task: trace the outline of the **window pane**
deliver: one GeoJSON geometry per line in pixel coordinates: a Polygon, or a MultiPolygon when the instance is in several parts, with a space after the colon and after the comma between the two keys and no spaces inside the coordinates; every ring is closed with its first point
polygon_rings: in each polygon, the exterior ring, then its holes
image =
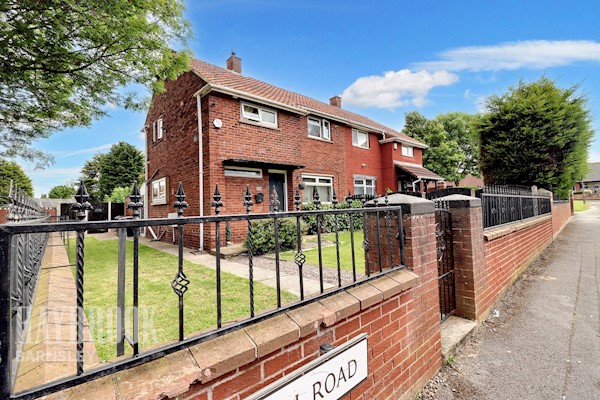
{"type": "Polygon", "coordinates": [[[358,143],[357,135],[358,133],[357,131],[353,129],[352,132],[352,141],[353,145],[357,145],[358,143]]]}
{"type": "Polygon", "coordinates": [[[302,192],[302,201],[305,202],[311,202],[313,199],[313,192],[314,186],[310,185],[306,185],[305,189],[302,192]]]}
{"type": "Polygon", "coordinates": [[[366,189],[366,194],[371,195],[375,194],[374,193],[374,191],[373,187],[369,186],[367,186],[366,189]]]}
{"type": "Polygon", "coordinates": [[[332,179],[330,178],[319,178],[318,181],[320,183],[327,184],[331,184],[332,179]]]}
{"type": "Polygon", "coordinates": [[[323,123],[323,138],[326,139],[330,139],[330,127],[329,122],[324,120],[323,123]]]}
{"type": "Polygon", "coordinates": [[[354,182],[355,185],[361,185],[361,187],[364,183],[365,182],[361,179],[355,179],[354,182]]]}
{"type": "Polygon", "coordinates": [[[317,137],[321,137],[321,132],[320,125],[314,125],[311,123],[309,123],[308,128],[309,137],[310,136],[317,137]]]}
{"type": "Polygon", "coordinates": [[[262,121],[266,123],[275,124],[275,113],[269,111],[263,110],[261,112],[261,117],[262,121]]]}
{"type": "Polygon", "coordinates": [[[373,180],[368,179],[367,181],[366,179],[366,185],[369,186],[373,186],[373,180]]]}
{"type": "Polygon", "coordinates": [[[306,177],[304,177],[302,178],[303,182],[308,183],[312,183],[316,182],[316,178],[306,177]]]}
{"type": "Polygon", "coordinates": [[[318,192],[320,197],[319,200],[323,202],[327,202],[331,201],[330,191],[330,187],[326,186],[318,186],[317,189],[318,192]]]}
{"type": "Polygon", "coordinates": [[[360,195],[364,194],[364,187],[362,186],[355,186],[354,189],[354,194],[356,195],[360,195]]]}
{"type": "Polygon", "coordinates": [[[368,147],[368,135],[362,132],[358,132],[358,137],[357,135],[358,142],[358,146],[363,147],[368,147]]]}
{"type": "Polygon", "coordinates": [[[259,112],[258,108],[251,106],[247,105],[243,105],[243,116],[250,119],[259,120],[259,112]]]}

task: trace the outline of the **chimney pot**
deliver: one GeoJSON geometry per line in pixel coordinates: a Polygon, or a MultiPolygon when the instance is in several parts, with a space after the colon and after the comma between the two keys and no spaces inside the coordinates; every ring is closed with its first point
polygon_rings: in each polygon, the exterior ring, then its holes
{"type": "Polygon", "coordinates": [[[337,95],[331,98],[330,99],[330,105],[340,108],[341,108],[341,104],[342,100],[341,96],[337,95]]]}
{"type": "Polygon", "coordinates": [[[241,74],[241,58],[237,57],[235,52],[233,50],[231,54],[231,55],[227,60],[226,65],[228,70],[230,70],[239,74],[241,74]]]}

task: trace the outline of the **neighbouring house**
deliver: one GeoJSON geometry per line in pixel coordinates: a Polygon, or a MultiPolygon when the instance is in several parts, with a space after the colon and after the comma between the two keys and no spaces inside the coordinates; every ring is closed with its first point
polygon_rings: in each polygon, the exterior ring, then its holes
{"type": "MultiPolygon", "coordinates": [[[[245,213],[243,195],[248,184],[253,197],[253,212],[268,212],[272,190],[276,192],[280,202],[279,211],[293,210],[295,191],[300,185],[302,201],[311,201],[315,187],[322,202],[331,202],[334,189],[340,200],[348,194],[371,194],[402,190],[421,190],[430,182],[444,181],[442,177],[422,167],[422,151],[428,147],[418,141],[368,118],[343,109],[341,96],[333,96],[328,104],[288,90],[242,75],[241,59],[233,53],[223,68],[198,60],[191,60],[191,70],[175,80],[166,82],[166,91],[154,95],[145,123],[147,168],[147,218],[175,217],[173,206],[178,185],[182,181],[189,206],[185,215],[210,215],[215,213],[211,205],[217,183],[225,206],[220,210],[224,214],[245,213]]],[[[184,234],[186,247],[203,248],[214,245],[214,234],[207,225],[187,228],[184,234]]],[[[240,242],[246,234],[246,225],[233,222],[230,228],[232,241],[240,242]]],[[[170,228],[160,232],[150,232],[163,240],[172,241],[174,230],[170,228]]]]}
{"type": "Polygon", "coordinates": [[[592,194],[600,194],[600,162],[595,162],[593,163],[588,163],[589,171],[585,178],[581,181],[577,182],[575,189],[577,191],[586,190],[590,190],[592,194]]]}

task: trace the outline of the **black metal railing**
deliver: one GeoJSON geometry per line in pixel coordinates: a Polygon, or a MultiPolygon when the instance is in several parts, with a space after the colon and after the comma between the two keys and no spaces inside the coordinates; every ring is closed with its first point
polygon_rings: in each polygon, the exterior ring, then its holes
{"type": "MultiPolygon", "coordinates": [[[[133,219],[113,221],[85,222],[86,212],[90,207],[85,186],[81,183],[73,206],[77,216],[77,221],[53,224],[41,223],[0,225],[0,276],[12,276],[17,267],[14,260],[18,257],[12,244],[17,237],[24,235],[46,235],[54,233],[76,232],[76,257],[75,261],[77,322],[76,347],[76,374],[16,393],[12,392],[15,371],[19,360],[14,358],[15,332],[9,328],[13,322],[11,311],[15,305],[9,300],[15,282],[3,279],[0,288],[0,351],[2,374],[0,385],[0,398],[30,399],[56,392],[113,373],[136,366],[209,339],[247,326],[270,317],[331,295],[402,268],[404,261],[404,243],[401,207],[380,204],[376,207],[365,207],[365,199],[361,208],[340,208],[334,191],[331,209],[321,210],[318,192],[313,197],[317,210],[302,211],[299,190],[294,197],[295,211],[279,212],[279,201],[274,189],[270,203],[272,212],[252,214],[252,196],[248,186],[243,196],[246,214],[220,215],[223,204],[218,184],[213,196],[214,216],[183,216],[187,204],[183,188],[180,182],[173,207],[177,210],[177,218],[141,219],[140,212],[143,206],[137,184],[133,188],[129,208],[133,213],[133,219]],[[125,251],[118,253],[117,315],[123,316],[127,296],[132,309],[132,323],[126,326],[131,330],[128,335],[125,322],[120,316],[116,326],[116,353],[122,356],[127,345],[131,347],[131,356],[123,356],[112,362],[103,363],[90,369],[84,369],[84,310],[86,303],[86,294],[84,290],[85,260],[84,256],[86,231],[91,229],[116,229],[119,236],[119,249],[125,248],[126,230],[133,230],[131,282],[131,291],[126,291],[125,251]],[[146,267],[140,264],[140,229],[148,226],[176,226],[178,237],[178,262],[174,278],[169,283],[178,299],[178,313],[172,317],[172,323],[178,325],[178,338],[153,349],[140,349],[138,313],[140,292],[140,272],[146,267]],[[202,226],[210,232],[215,252],[215,293],[204,293],[215,300],[217,318],[213,328],[199,333],[185,331],[186,291],[196,284],[186,273],[184,259],[185,228],[202,226]],[[229,222],[246,224],[248,231],[248,291],[249,314],[243,319],[223,320],[222,308],[221,229],[229,222]],[[273,220],[276,293],[277,297],[276,307],[260,312],[256,310],[255,298],[254,265],[252,227],[258,220],[273,220]],[[282,302],[280,244],[277,220],[295,220],[297,240],[293,261],[297,267],[300,299],[289,303],[282,302]],[[308,217],[316,217],[317,225],[318,278],[320,284],[317,293],[305,292],[306,279],[303,274],[308,265],[307,252],[303,247],[301,220],[308,217]],[[336,263],[333,267],[326,265],[322,256],[323,248],[321,228],[325,218],[333,218],[336,263]],[[343,280],[338,226],[341,220],[349,217],[351,264],[344,266],[352,272],[343,280]],[[377,252],[391,255],[392,263],[385,268],[369,268],[368,258],[376,259],[377,252]],[[383,217],[381,229],[377,220],[378,238],[367,237],[370,231],[363,227],[368,216],[383,217]],[[324,284],[324,271],[331,268],[335,284],[327,289],[324,284]],[[362,219],[363,243],[353,243],[360,231],[354,224],[362,219]],[[364,250],[364,261],[358,259],[357,250],[361,246],[364,250]],[[394,258],[394,252],[400,256],[394,258]]],[[[343,200],[349,205],[354,197],[350,196],[343,200]]]]}
{"type": "Polygon", "coordinates": [[[457,194],[469,196],[473,195],[472,189],[468,188],[447,188],[445,189],[440,189],[430,192],[425,195],[428,200],[435,200],[435,199],[451,195],[457,194]]]}
{"type": "MultiPolygon", "coordinates": [[[[0,249],[0,255],[3,270],[0,276],[0,287],[3,294],[0,300],[2,309],[4,319],[0,333],[0,342],[5,344],[8,336],[13,345],[3,350],[0,356],[0,360],[14,359],[21,352],[30,319],[34,298],[35,291],[48,238],[48,234],[44,232],[30,232],[3,238],[0,249]],[[10,252],[13,257],[3,257],[10,252]]],[[[47,223],[49,214],[43,209],[11,180],[8,193],[5,199],[7,225],[19,225],[24,226],[36,223],[47,223]]],[[[14,384],[15,367],[3,380],[14,384]]]]}
{"type": "Polygon", "coordinates": [[[476,191],[476,196],[482,199],[482,203],[483,223],[484,229],[514,222],[537,216],[551,213],[551,196],[549,192],[535,191],[530,187],[518,186],[488,185],[481,189],[476,191]]]}

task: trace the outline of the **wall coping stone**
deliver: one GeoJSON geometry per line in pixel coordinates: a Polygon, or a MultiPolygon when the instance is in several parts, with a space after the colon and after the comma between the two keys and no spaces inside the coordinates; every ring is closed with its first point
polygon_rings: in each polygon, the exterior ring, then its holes
{"type": "Polygon", "coordinates": [[[447,202],[450,208],[474,208],[482,206],[481,199],[476,197],[469,196],[458,194],[449,195],[437,199],[447,202]]]}
{"type": "Polygon", "coordinates": [[[299,328],[286,314],[282,314],[247,327],[245,329],[249,336],[256,345],[257,351],[257,357],[260,358],[288,345],[297,341],[300,337],[300,332],[299,328]]]}
{"type": "Polygon", "coordinates": [[[378,289],[374,286],[370,284],[365,284],[348,289],[347,292],[358,299],[360,302],[360,306],[361,310],[368,308],[382,301],[384,297],[383,292],[378,289]]]}
{"type": "Polygon", "coordinates": [[[317,331],[320,326],[330,326],[367,308],[386,298],[407,290],[418,284],[419,276],[410,270],[402,269],[387,274],[381,277],[279,315],[242,329],[228,333],[158,359],[109,376],[88,382],[49,396],[51,400],[94,398],[102,400],[162,399],[166,397],[175,398],[189,390],[190,386],[198,382],[204,384],[285,347],[317,331]]]}
{"type": "Polygon", "coordinates": [[[550,214],[543,215],[529,218],[528,219],[509,224],[496,227],[489,228],[484,230],[483,234],[486,241],[491,241],[510,234],[550,220],[552,219],[552,215],[550,214]]]}
{"type": "Polygon", "coordinates": [[[423,214],[434,213],[435,207],[435,202],[419,197],[397,193],[387,196],[387,206],[385,202],[386,197],[379,197],[377,200],[377,204],[372,200],[365,203],[365,207],[376,207],[397,206],[401,206],[403,214],[419,215],[423,214]]]}
{"type": "Polygon", "coordinates": [[[257,358],[257,348],[255,344],[244,330],[238,330],[225,335],[218,341],[212,340],[192,346],[189,350],[196,361],[202,372],[201,382],[205,383],[251,362],[257,358]],[[228,352],[218,351],[222,348],[227,348],[228,352]]]}

